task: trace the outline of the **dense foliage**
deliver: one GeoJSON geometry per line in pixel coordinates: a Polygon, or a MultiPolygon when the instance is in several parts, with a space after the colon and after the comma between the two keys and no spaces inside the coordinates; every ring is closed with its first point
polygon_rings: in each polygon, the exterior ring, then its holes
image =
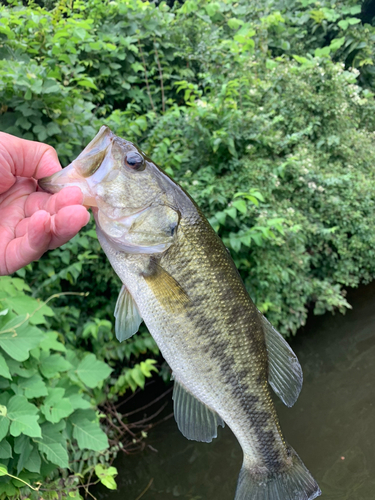
{"type": "MultiPolygon", "coordinates": [[[[362,7],[355,1],[272,0],[234,1],[188,0],[173,7],[134,0],[42,1],[37,4],[13,0],[0,8],[0,130],[26,138],[46,142],[56,147],[63,164],[70,162],[94,136],[101,124],[107,124],[117,134],[137,143],[193,196],[228,246],[255,303],[285,335],[293,334],[304,323],[310,308],[317,314],[348,308],[344,288],[372,280],[375,274],[373,219],[375,215],[375,180],[372,166],[375,151],[374,60],[375,32],[367,2],[362,7]]],[[[166,368],[156,364],[157,347],[143,326],[140,334],[119,345],[114,337],[112,316],[120,284],[104,258],[91,224],[63,248],[52,251],[11,278],[0,278],[0,438],[0,499],[27,493],[39,497],[21,479],[54,498],[57,486],[72,493],[93,475],[109,487],[114,487],[115,468],[108,466],[118,447],[109,444],[98,422],[105,424],[106,416],[96,410],[106,401],[116,401],[126,390],[144,386],[146,378],[159,369],[165,376],[166,368]],[[79,430],[82,423],[98,440],[85,441],[79,430]]]]}

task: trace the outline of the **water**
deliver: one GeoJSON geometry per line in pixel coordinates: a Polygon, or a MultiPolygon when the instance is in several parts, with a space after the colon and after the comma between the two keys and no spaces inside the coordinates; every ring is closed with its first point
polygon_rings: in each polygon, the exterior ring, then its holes
{"type": "MultiPolygon", "coordinates": [[[[295,406],[289,410],[276,400],[277,410],[285,437],[297,451],[323,490],[322,500],[373,500],[375,496],[375,283],[354,292],[348,298],[354,308],[344,316],[338,315],[312,318],[305,330],[293,340],[292,345],[300,360],[304,373],[304,384],[302,392],[295,406]]],[[[94,493],[98,499],[119,500],[173,500],[233,500],[238,473],[242,462],[242,452],[234,436],[228,428],[220,429],[218,438],[209,444],[191,442],[182,437],[172,418],[150,432],[149,442],[158,452],[148,450],[136,456],[119,456],[115,464],[119,471],[118,482],[119,488],[115,493],[101,488],[94,493]]]]}

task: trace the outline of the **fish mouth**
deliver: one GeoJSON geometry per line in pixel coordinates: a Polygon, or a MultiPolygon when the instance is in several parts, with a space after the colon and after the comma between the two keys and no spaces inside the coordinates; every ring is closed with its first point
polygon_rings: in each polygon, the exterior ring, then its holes
{"type": "Polygon", "coordinates": [[[92,192],[89,185],[88,178],[96,172],[100,167],[105,157],[110,151],[113,140],[115,136],[108,127],[102,126],[97,134],[94,138],[74,161],[66,167],[50,176],[39,179],[38,184],[42,190],[52,194],[57,193],[66,187],[79,187],[83,194],[83,204],[87,207],[97,207],[97,201],[95,196],[92,192]]]}

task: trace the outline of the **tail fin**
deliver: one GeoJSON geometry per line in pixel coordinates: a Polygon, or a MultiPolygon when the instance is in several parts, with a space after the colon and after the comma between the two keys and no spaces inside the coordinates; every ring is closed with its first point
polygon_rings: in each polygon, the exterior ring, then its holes
{"type": "Polygon", "coordinates": [[[239,475],[236,493],[235,500],[312,500],[321,495],[321,491],[318,485],[294,450],[290,448],[293,464],[287,469],[281,472],[260,473],[246,467],[245,459],[239,475]]]}

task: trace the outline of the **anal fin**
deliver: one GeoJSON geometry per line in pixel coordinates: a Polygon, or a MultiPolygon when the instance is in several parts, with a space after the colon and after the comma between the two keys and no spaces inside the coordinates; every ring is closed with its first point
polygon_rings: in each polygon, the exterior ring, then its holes
{"type": "Polygon", "coordinates": [[[268,379],[270,384],[274,391],[280,398],[286,406],[290,407],[294,405],[301,391],[303,380],[303,376],[302,369],[297,357],[286,341],[281,335],[268,321],[260,312],[262,322],[268,354],[269,366],[269,375],[268,379]]]}
{"type": "Polygon", "coordinates": [[[173,392],[174,410],[174,414],[177,425],[181,433],[188,439],[203,442],[211,442],[213,438],[217,438],[217,429],[218,425],[225,426],[224,422],[220,416],[202,403],[188,391],[175,379],[173,392]]]}
{"type": "Polygon", "coordinates": [[[137,332],[142,321],[140,314],[134,300],[125,286],[124,284],[120,291],[117,301],[114,313],[115,319],[115,331],[117,339],[121,342],[129,338],[137,332]]]}

